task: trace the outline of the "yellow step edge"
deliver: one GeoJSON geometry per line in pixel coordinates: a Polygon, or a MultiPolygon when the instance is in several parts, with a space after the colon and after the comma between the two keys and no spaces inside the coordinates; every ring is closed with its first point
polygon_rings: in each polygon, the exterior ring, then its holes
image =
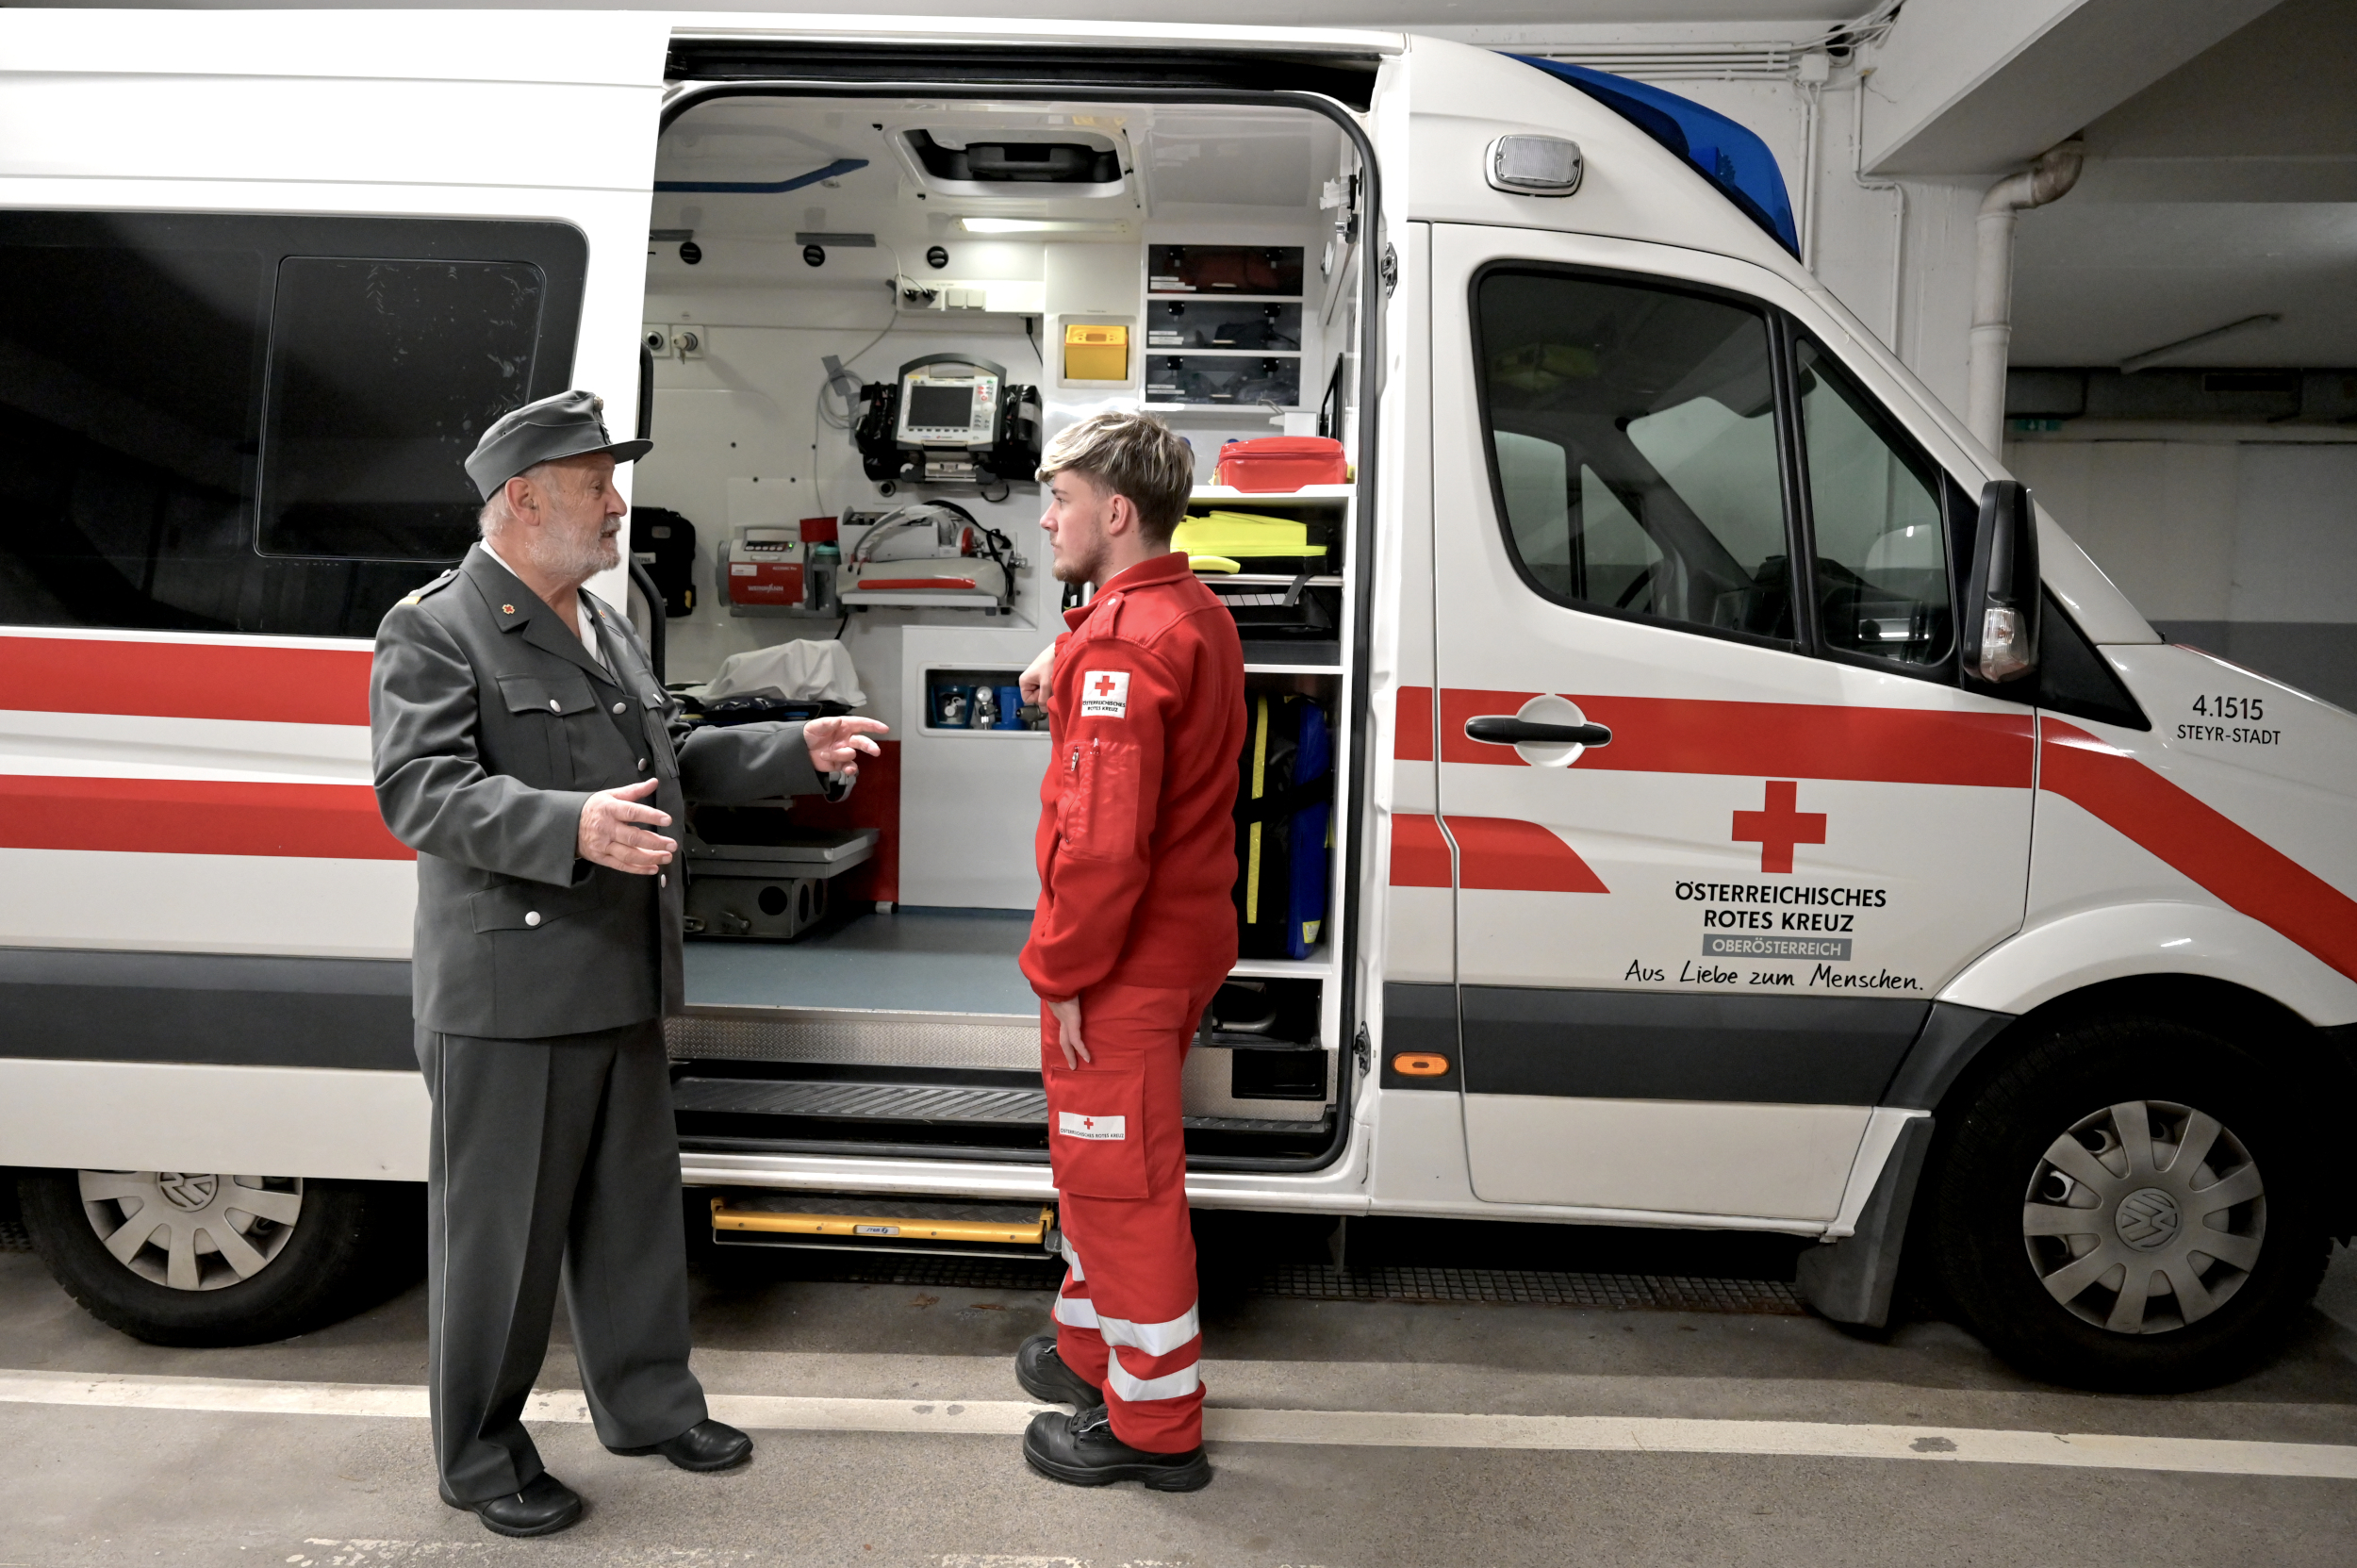
{"type": "Polygon", "coordinates": [[[711,1205],[713,1229],[719,1230],[838,1237],[868,1237],[1042,1246],[1055,1217],[1052,1208],[1042,1208],[1036,1220],[1025,1225],[947,1219],[938,1220],[728,1209],[724,1199],[714,1198],[711,1205]]]}

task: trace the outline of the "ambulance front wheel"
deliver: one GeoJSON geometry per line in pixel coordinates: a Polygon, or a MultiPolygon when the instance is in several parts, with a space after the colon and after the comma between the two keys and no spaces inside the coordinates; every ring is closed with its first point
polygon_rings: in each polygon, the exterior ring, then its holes
{"type": "Polygon", "coordinates": [[[1989,1346],[2022,1369],[2060,1384],[2118,1392],[2160,1393],[2212,1386],[2242,1374],[2278,1346],[2315,1294],[2328,1253],[2317,1133],[2274,1066],[2229,1041],[2181,1022],[2151,1018],[2085,1022],[2046,1031],[1956,1111],[1929,1194],[1938,1273],[1950,1298],[1989,1346]]]}
{"type": "Polygon", "coordinates": [[[219,1346],[281,1340],[342,1317],[415,1278],[423,1261],[421,1186],[206,1173],[50,1170],[29,1173],[19,1183],[24,1220],[38,1251],[54,1278],[85,1310],[112,1328],[151,1343],[181,1346],[219,1346]]]}

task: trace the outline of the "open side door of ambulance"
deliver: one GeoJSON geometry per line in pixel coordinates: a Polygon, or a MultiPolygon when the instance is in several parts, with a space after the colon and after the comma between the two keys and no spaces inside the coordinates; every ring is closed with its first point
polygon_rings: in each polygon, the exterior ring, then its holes
{"type": "Polygon", "coordinates": [[[1931,454],[1946,442],[1841,331],[1789,283],[1749,262],[1668,246],[1443,222],[1432,226],[1430,296],[1437,691],[1403,693],[1402,737],[1435,736],[1441,824],[1454,851],[1462,1106],[1472,1184],[1479,1199],[1813,1231],[1837,1221],[1854,1166],[1887,1151],[1896,1113],[1876,1108],[1943,981],[2021,922],[2029,849],[2035,743],[2027,706],[1967,689],[1958,673],[1953,602],[1972,537],[1973,492],[1931,454]]]}

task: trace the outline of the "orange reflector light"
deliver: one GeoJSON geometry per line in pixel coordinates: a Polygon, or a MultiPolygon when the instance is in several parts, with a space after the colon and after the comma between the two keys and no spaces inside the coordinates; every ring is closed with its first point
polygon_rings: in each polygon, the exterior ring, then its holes
{"type": "Polygon", "coordinates": [[[1393,1065],[1395,1071],[1403,1076],[1423,1077],[1444,1076],[1450,1069],[1449,1060],[1443,1056],[1430,1053],[1401,1053],[1393,1058],[1393,1065]]]}

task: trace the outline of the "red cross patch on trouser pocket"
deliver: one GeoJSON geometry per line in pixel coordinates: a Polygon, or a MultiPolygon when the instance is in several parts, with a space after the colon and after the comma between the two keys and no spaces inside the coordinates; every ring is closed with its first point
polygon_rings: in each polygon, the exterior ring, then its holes
{"type": "MultiPolygon", "coordinates": [[[[1051,1167],[1056,1187],[1063,1192],[1100,1197],[1139,1198],[1146,1197],[1146,1130],[1143,1124],[1145,1063],[1132,1059],[1083,1063],[1077,1072],[1062,1066],[1060,1048],[1057,1065],[1043,1067],[1048,1104],[1051,1167]]],[[[1083,1013],[1083,1038],[1087,1037],[1087,1017],[1083,1013]]]]}

